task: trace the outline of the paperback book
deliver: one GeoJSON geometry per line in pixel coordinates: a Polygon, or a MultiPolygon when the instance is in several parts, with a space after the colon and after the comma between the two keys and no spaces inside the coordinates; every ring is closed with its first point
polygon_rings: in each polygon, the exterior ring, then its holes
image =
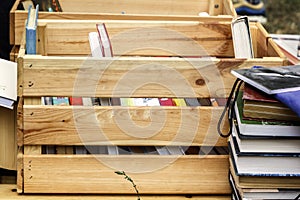
{"type": "Polygon", "coordinates": [[[296,139],[268,138],[241,138],[240,135],[236,129],[234,125],[233,127],[232,134],[230,137],[231,142],[232,141],[236,148],[236,153],[239,155],[245,155],[243,156],[250,155],[273,156],[300,156],[300,139],[296,139]]]}

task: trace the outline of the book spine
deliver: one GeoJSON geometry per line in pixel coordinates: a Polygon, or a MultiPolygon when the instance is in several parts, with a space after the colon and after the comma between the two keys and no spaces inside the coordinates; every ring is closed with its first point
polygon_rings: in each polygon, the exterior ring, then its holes
{"type": "Polygon", "coordinates": [[[26,54],[36,54],[36,29],[32,29],[26,28],[26,54]]]}
{"type": "Polygon", "coordinates": [[[83,99],[80,97],[71,97],[69,98],[70,104],[71,105],[83,105],[83,99]]]}

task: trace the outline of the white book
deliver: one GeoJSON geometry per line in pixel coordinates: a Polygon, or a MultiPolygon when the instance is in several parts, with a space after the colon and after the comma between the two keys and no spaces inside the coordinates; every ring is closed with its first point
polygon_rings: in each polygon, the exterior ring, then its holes
{"type": "Polygon", "coordinates": [[[260,138],[242,139],[240,138],[236,129],[234,125],[233,127],[231,139],[234,143],[236,143],[238,154],[245,155],[266,154],[266,155],[270,154],[283,155],[300,155],[300,139],[277,139],[272,138],[264,139],[260,138]]]}
{"type": "Polygon", "coordinates": [[[238,176],[275,176],[288,177],[295,176],[300,177],[300,157],[286,156],[244,156],[236,154],[236,147],[230,139],[229,146],[234,167],[238,176]]]}
{"type": "Polygon", "coordinates": [[[103,53],[103,57],[113,57],[113,54],[111,44],[108,33],[106,29],[106,27],[104,23],[101,23],[96,25],[97,27],[98,34],[100,42],[100,46],[103,53]]]}
{"type": "Polygon", "coordinates": [[[235,58],[253,58],[254,56],[252,42],[251,34],[250,30],[249,21],[247,16],[242,16],[233,20],[231,25],[232,31],[232,36],[235,58]]]}
{"type": "Polygon", "coordinates": [[[100,45],[100,40],[99,36],[97,32],[90,32],[89,35],[89,41],[92,57],[104,57],[101,46],[100,45]]]}
{"type": "Polygon", "coordinates": [[[82,100],[84,106],[93,106],[93,103],[91,98],[89,97],[83,97],[82,100]]]}
{"type": "Polygon", "coordinates": [[[155,146],[156,149],[160,156],[161,155],[170,155],[170,153],[166,147],[164,146],[155,146]]]}
{"type": "Polygon", "coordinates": [[[181,148],[183,147],[177,146],[166,146],[167,149],[171,155],[184,155],[185,154],[183,149],[181,148]]]}
{"type": "Polygon", "coordinates": [[[119,155],[118,148],[117,146],[107,146],[109,156],[110,155],[119,155]]]}
{"type": "Polygon", "coordinates": [[[17,99],[17,63],[9,61],[2,59],[0,59],[0,106],[2,106],[8,108],[13,109],[13,104],[17,99]]]}
{"type": "Polygon", "coordinates": [[[133,98],[134,105],[137,106],[160,106],[160,103],[158,98],[133,98]]]}

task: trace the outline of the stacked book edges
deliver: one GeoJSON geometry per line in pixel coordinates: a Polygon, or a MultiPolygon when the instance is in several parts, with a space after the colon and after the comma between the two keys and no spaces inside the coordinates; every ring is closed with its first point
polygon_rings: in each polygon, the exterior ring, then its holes
{"type": "Polygon", "coordinates": [[[234,119],[232,133],[229,140],[230,168],[229,180],[232,188],[232,199],[297,199],[300,192],[300,128],[299,117],[290,110],[271,96],[267,96],[267,101],[263,98],[252,98],[253,92],[260,92],[246,84],[244,90],[239,92],[234,109],[234,119]],[[249,104],[254,104],[250,101],[255,101],[255,106],[249,108],[249,104]],[[249,109],[256,113],[252,115],[249,109]],[[281,109],[285,112],[277,111],[281,109]]]}

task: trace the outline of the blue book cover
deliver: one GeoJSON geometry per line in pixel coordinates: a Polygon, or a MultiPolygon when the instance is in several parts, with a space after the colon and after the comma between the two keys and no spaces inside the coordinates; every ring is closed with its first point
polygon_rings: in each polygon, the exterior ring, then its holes
{"type": "Polygon", "coordinates": [[[36,32],[38,15],[39,5],[37,5],[34,9],[31,5],[29,8],[28,12],[28,16],[26,24],[26,54],[36,54],[36,32]]]}
{"type": "Polygon", "coordinates": [[[300,90],[296,91],[293,91],[289,92],[279,93],[274,95],[275,98],[280,101],[296,113],[299,118],[300,116],[300,90]]]}

